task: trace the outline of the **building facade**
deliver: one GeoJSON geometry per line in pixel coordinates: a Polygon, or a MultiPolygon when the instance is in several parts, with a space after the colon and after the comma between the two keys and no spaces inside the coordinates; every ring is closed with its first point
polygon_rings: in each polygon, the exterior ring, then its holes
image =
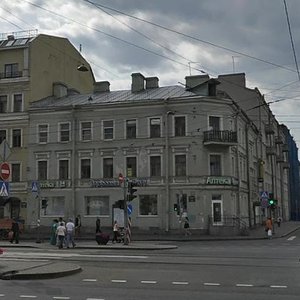
{"type": "MultiPolygon", "coordinates": [[[[77,67],[81,64],[88,65],[81,55],[67,39],[63,38],[39,34],[35,31],[1,34],[0,47],[0,142],[1,146],[0,161],[5,161],[9,163],[11,172],[9,179],[9,195],[0,195],[0,218],[18,218],[27,223],[27,209],[31,188],[28,184],[30,180],[30,170],[31,166],[28,162],[29,136],[29,130],[30,124],[27,110],[30,103],[45,97],[53,95],[53,87],[57,81],[68,85],[70,90],[75,89],[81,92],[87,92],[92,90],[94,79],[91,71],[83,73],[77,71],[77,67]]],[[[56,94],[59,95],[60,90],[56,90],[56,94]]]]}
{"type": "Polygon", "coordinates": [[[141,73],[133,73],[131,90],[119,91],[110,91],[108,82],[97,82],[93,94],[75,94],[69,95],[66,88],[61,98],[49,97],[33,103],[30,108],[29,157],[31,183],[38,188],[38,201],[31,201],[29,219],[41,218],[42,224],[48,225],[54,217],[73,217],[80,214],[83,226],[89,228],[93,227],[96,217],[100,217],[102,226],[110,227],[115,217],[113,208],[117,201],[124,199],[125,189],[118,179],[121,174],[128,180],[136,185],[138,197],[132,201],[132,226],[144,230],[154,229],[162,231],[180,230],[182,226],[182,217],[188,216],[192,228],[204,233],[219,234],[240,230],[242,226],[250,227],[261,222],[263,215],[261,209],[257,209],[259,198],[259,178],[260,158],[259,129],[235,101],[218,87],[220,82],[207,76],[186,76],[186,88],[178,86],[159,87],[157,76],[145,78],[141,73]]]}

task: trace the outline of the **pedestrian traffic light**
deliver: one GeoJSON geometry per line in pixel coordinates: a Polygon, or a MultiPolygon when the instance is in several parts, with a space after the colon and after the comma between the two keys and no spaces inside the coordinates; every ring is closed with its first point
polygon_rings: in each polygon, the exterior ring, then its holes
{"type": "Polygon", "coordinates": [[[180,214],[179,207],[177,203],[175,203],[174,206],[174,210],[177,214],[178,216],[180,214]]]}
{"type": "Polygon", "coordinates": [[[128,182],[128,192],[127,199],[129,202],[136,198],[138,196],[135,194],[137,191],[137,189],[133,187],[135,187],[135,186],[132,182],[128,182]]]}

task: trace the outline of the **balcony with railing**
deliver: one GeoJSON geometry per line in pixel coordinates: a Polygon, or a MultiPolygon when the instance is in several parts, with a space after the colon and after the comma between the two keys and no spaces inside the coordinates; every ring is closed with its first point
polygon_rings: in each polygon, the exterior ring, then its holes
{"type": "Polygon", "coordinates": [[[204,145],[221,145],[228,146],[237,145],[237,133],[236,131],[224,130],[212,130],[208,131],[205,131],[204,134],[204,139],[203,141],[204,145]]]}
{"type": "Polygon", "coordinates": [[[6,72],[0,73],[0,79],[5,79],[18,78],[23,76],[23,72],[21,71],[16,71],[14,72],[6,72]]]}
{"type": "Polygon", "coordinates": [[[273,124],[265,124],[265,130],[266,134],[274,134],[275,132],[273,126],[273,124]]]}

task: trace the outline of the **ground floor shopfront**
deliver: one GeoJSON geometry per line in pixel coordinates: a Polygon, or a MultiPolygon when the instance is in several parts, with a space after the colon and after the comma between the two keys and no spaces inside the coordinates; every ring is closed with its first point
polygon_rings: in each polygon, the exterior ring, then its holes
{"type": "MultiPolygon", "coordinates": [[[[240,218],[246,221],[249,219],[249,204],[248,193],[239,191],[238,181],[231,177],[214,178],[209,177],[191,182],[174,182],[170,183],[167,191],[165,183],[153,183],[147,178],[139,178],[134,180],[137,191],[137,196],[130,204],[132,208],[130,214],[132,222],[132,227],[142,230],[152,230],[165,231],[182,229],[182,219],[188,216],[191,228],[207,233],[210,226],[226,226],[230,218],[240,218]]],[[[113,207],[124,198],[127,192],[127,188],[117,180],[91,180],[79,182],[73,189],[71,182],[52,181],[40,183],[37,191],[32,193],[27,208],[27,224],[34,223],[40,218],[42,226],[50,226],[53,219],[60,217],[74,219],[77,215],[81,215],[82,230],[93,231],[97,217],[101,218],[101,226],[111,228],[115,218],[113,207]]]]}

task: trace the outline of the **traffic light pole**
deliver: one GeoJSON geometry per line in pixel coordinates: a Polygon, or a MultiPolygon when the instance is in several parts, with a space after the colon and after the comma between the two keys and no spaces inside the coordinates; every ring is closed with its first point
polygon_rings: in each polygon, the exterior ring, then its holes
{"type": "Polygon", "coordinates": [[[125,232],[124,245],[128,245],[129,244],[128,235],[127,237],[128,224],[128,220],[127,203],[127,178],[125,178],[124,181],[124,187],[123,191],[124,195],[124,227],[125,232]]]}

